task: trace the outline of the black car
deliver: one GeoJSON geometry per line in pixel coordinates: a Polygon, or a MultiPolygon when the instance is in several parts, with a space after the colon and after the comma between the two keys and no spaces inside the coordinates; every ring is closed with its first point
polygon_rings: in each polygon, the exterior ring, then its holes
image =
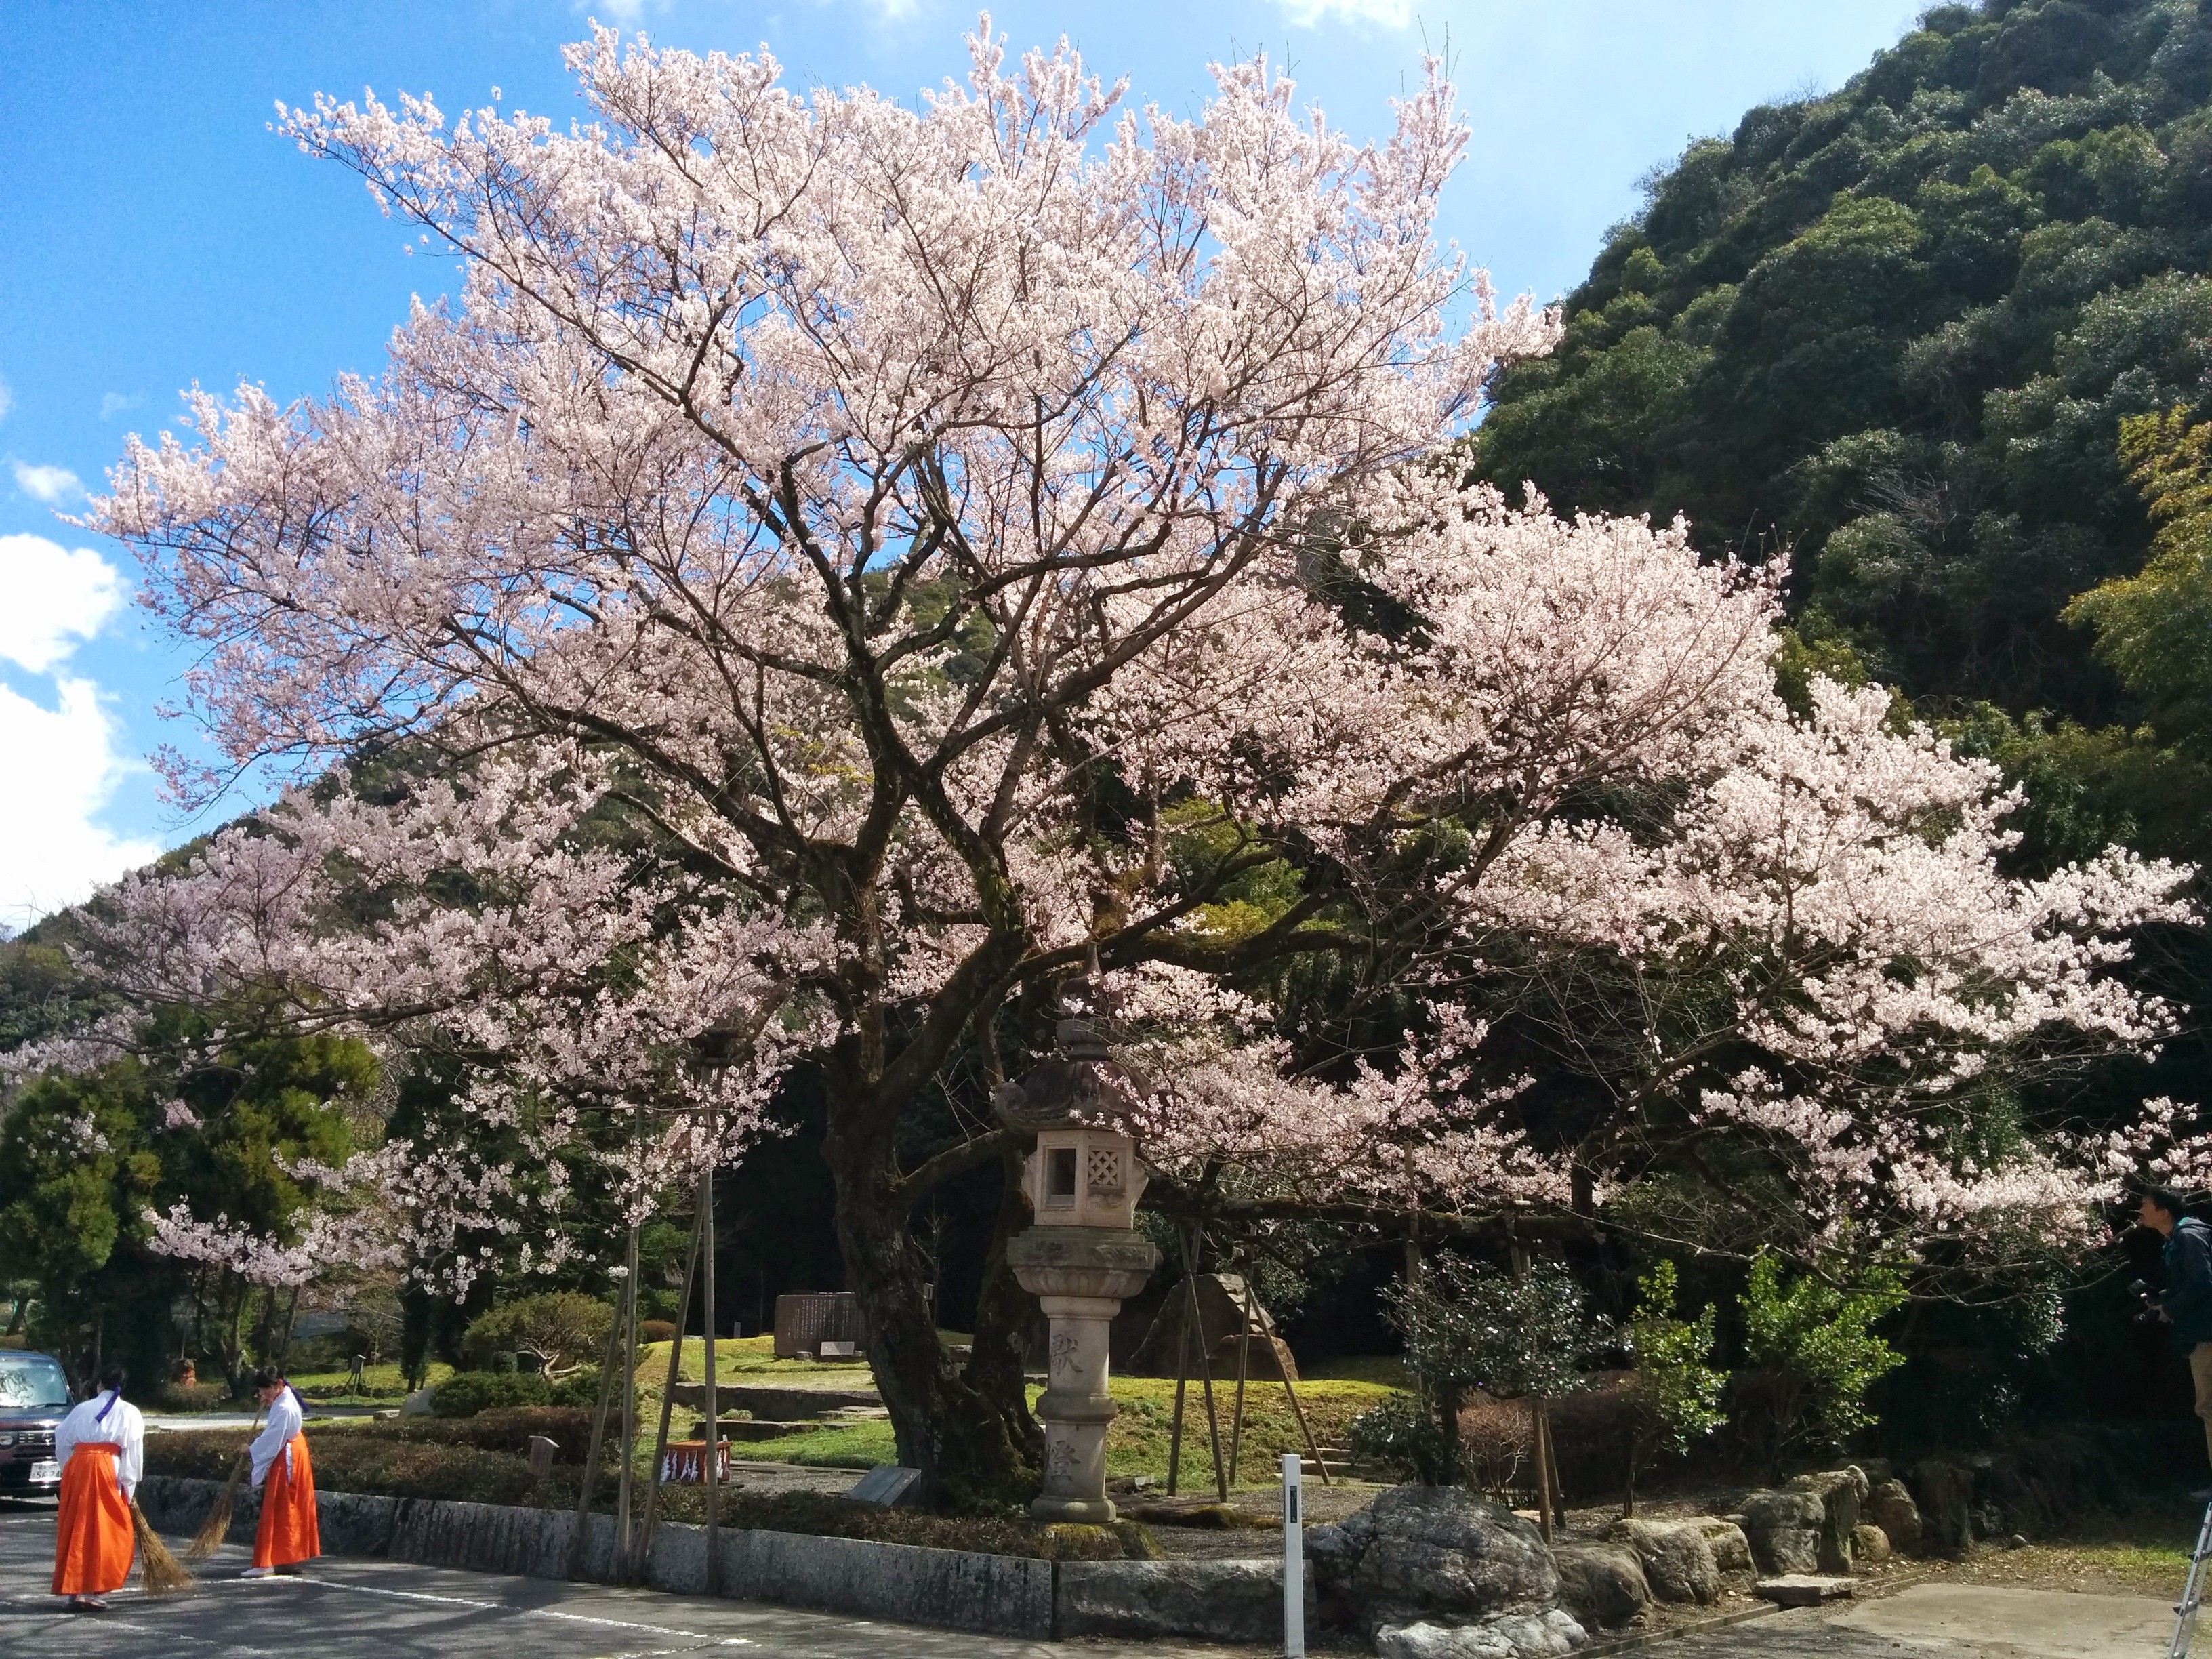
{"type": "Polygon", "coordinates": [[[54,1453],[55,1430],[72,1404],[63,1366],[49,1355],[0,1349],[0,1496],[46,1495],[58,1491],[62,1474],[54,1453]]]}

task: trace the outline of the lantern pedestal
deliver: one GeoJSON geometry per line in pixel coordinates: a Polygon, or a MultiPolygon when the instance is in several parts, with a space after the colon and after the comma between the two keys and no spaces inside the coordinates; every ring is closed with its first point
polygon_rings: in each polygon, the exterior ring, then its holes
{"type": "Polygon", "coordinates": [[[1048,1385],[1035,1407],[1048,1447],[1042,1494],[1031,1504],[1033,1514],[1045,1522],[1110,1525],[1117,1512],[1105,1494],[1104,1439],[1116,1409],[1109,1395],[1109,1327],[1125,1299],[1140,1291],[1161,1258],[1152,1241],[1131,1229],[1041,1224],[1008,1240],[1007,1260],[1023,1289],[1038,1296],[1049,1323],[1048,1385]]]}

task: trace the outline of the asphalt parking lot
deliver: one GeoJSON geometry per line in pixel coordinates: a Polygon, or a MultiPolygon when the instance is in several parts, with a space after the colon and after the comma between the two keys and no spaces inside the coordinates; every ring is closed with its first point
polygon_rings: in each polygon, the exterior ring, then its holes
{"type": "MultiPolygon", "coordinates": [[[[1034,1643],[861,1620],[752,1604],[457,1571],[374,1560],[323,1559],[299,1578],[241,1579],[248,1553],[231,1547],[204,1567],[200,1588],[179,1596],[147,1598],[132,1584],[105,1614],[70,1614],[49,1594],[53,1527],[52,1504],[0,1503],[0,1653],[69,1659],[206,1659],[219,1656],[316,1656],[319,1659],[636,1659],[724,1650],[792,1659],[1252,1659],[1256,1650],[1162,1643],[1034,1643]]],[[[1651,1651],[1674,1659],[2155,1659],[2172,1632],[2172,1610],[2158,1600],[1929,1582],[1876,1599],[1771,1615],[1668,1641],[1651,1651]]],[[[2212,1652],[2212,1627],[2197,1645],[2212,1652]]]]}
{"type": "Polygon", "coordinates": [[[249,1553],[230,1547],[205,1565],[198,1590],[154,1599],[132,1588],[112,1597],[109,1613],[70,1614],[49,1594],[53,1532],[52,1504],[0,1505],[0,1653],[56,1659],[208,1659],[219,1656],[328,1659],[624,1659],[726,1650],[800,1659],[1047,1659],[1074,1651],[1102,1659],[1196,1659],[1237,1651],[1202,1646],[1109,1644],[1046,1644],[859,1620],[752,1604],[462,1572],[390,1562],[325,1558],[298,1578],[241,1579],[249,1553]]]}

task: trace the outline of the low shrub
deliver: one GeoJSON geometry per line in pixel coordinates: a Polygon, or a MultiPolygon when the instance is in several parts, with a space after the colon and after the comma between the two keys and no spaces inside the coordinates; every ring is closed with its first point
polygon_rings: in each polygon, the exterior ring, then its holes
{"type": "Polygon", "coordinates": [[[1346,1435],[1346,1446],[1355,1461],[1386,1468],[1400,1478],[1430,1484],[1441,1479],[1446,1443],[1434,1415],[1410,1394],[1393,1395],[1352,1419],[1346,1435]]]}
{"type": "Polygon", "coordinates": [[[457,1445],[527,1457],[531,1437],[542,1435],[556,1443],[556,1463],[583,1465],[588,1450],[592,1413],[587,1409],[558,1406],[489,1407],[469,1418],[401,1418],[362,1425],[348,1431],[375,1439],[428,1444],[457,1445]]]}
{"type": "Polygon", "coordinates": [[[600,1386],[600,1369],[595,1365],[585,1367],[550,1385],[550,1400],[553,1406],[591,1408],[596,1405],[600,1386]]]}
{"type": "MultiPolygon", "coordinates": [[[[757,1495],[740,1490],[724,1490],[718,1508],[721,1525],[1055,1560],[1157,1559],[1160,1550],[1139,1522],[1124,1522],[1113,1528],[1040,1524],[1018,1510],[1003,1516],[944,1516],[852,1504],[840,1495],[805,1492],[757,1495]]],[[[698,1522],[705,1518],[702,1488],[684,1485],[663,1489],[664,1512],[672,1522],[698,1522]]]]}
{"type": "Polygon", "coordinates": [[[673,1341],[677,1334],[676,1325],[671,1321],[654,1319],[647,1319],[639,1322],[640,1344],[654,1344],[673,1341]]]}
{"type": "MultiPolygon", "coordinates": [[[[574,1501],[580,1469],[560,1467],[544,1483],[534,1480],[525,1457],[465,1445],[430,1443],[392,1438],[349,1427],[310,1430],[309,1449],[316,1484],[319,1489],[390,1496],[459,1500],[492,1504],[563,1506],[574,1501]]],[[[148,1436],[145,1452],[146,1474],[213,1480],[226,1480],[247,1438],[243,1431],[193,1431],[148,1436]]]]}
{"type": "Polygon", "coordinates": [[[551,1405],[551,1390],[543,1374],[507,1372],[459,1371],[437,1386],[431,1399],[434,1414],[445,1418],[470,1418],[488,1408],[551,1405]]]}

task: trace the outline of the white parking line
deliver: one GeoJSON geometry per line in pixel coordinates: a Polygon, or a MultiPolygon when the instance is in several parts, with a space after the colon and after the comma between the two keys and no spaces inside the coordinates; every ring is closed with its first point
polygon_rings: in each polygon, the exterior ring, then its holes
{"type": "Polygon", "coordinates": [[[708,1632],[684,1630],[672,1626],[543,1608],[514,1607],[508,1603],[397,1589],[302,1575],[291,1582],[310,1583],[372,1595],[504,1613],[514,1616],[550,1619],[579,1625],[637,1632],[733,1647],[756,1644],[748,1638],[715,1636],[708,1632]]]}
{"type": "MultiPolygon", "coordinates": [[[[69,1613],[55,1607],[51,1612],[57,1621],[69,1626],[130,1632],[155,1638],[161,1643],[176,1646],[210,1650],[224,1655],[250,1656],[252,1659],[295,1659],[274,1650],[248,1647],[233,1641],[216,1641],[191,1635],[165,1626],[143,1625],[108,1613],[69,1613]]],[[[0,1606],[39,1611],[33,1604],[11,1598],[0,1598],[0,1606]]]]}

